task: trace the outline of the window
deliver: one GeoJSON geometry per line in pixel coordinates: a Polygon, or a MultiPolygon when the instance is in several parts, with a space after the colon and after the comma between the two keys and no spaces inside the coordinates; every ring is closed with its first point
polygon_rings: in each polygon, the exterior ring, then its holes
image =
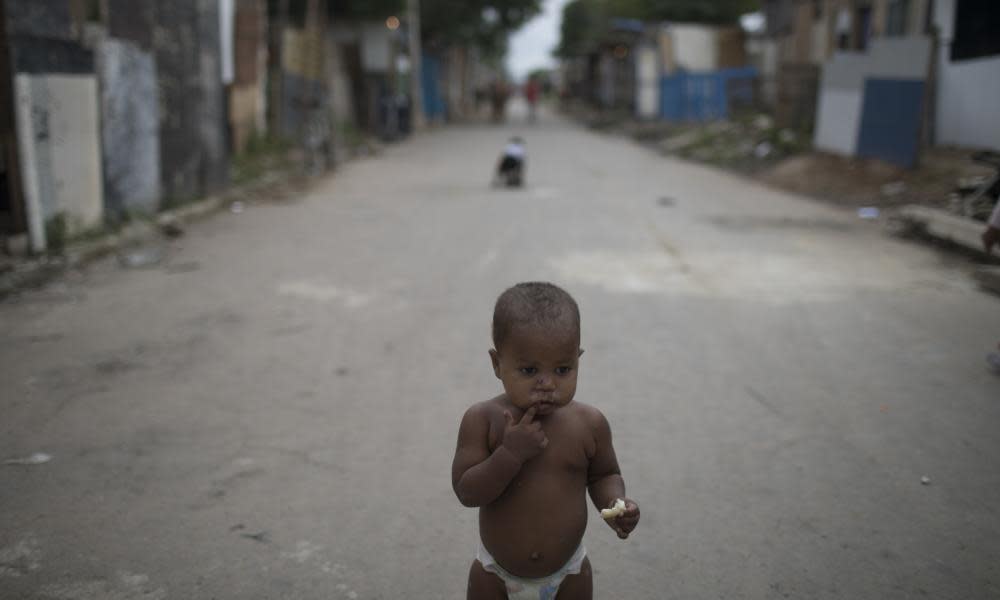
{"type": "Polygon", "coordinates": [[[910,6],[909,0],[890,0],[888,7],[888,11],[885,32],[887,36],[903,36],[907,34],[907,25],[910,6]]]}
{"type": "Polygon", "coordinates": [[[951,44],[951,61],[960,61],[995,55],[1000,55],[1000,35],[996,32],[1000,31],[1000,10],[997,10],[996,0],[957,0],[953,38],[951,44]]]}

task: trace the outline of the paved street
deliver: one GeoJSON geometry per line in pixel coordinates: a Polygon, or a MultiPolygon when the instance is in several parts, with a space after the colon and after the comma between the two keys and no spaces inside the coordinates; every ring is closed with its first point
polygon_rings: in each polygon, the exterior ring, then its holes
{"type": "Polygon", "coordinates": [[[123,269],[113,257],[0,304],[0,460],[51,455],[42,465],[0,465],[0,599],[464,599],[466,574],[477,544],[476,511],[460,506],[450,487],[450,467],[459,420],[466,406],[500,391],[487,359],[492,302],[507,285],[532,278],[556,281],[576,296],[582,309],[584,348],[577,399],[600,407],[610,420],[629,492],[642,506],[642,519],[633,537],[623,543],[593,514],[586,537],[598,599],[1000,598],[1000,378],[988,372],[983,356],[1000,340],[1000,299],[978,292],[961,261],[885,235],[856,215],[707,168],[667,159],[621,138],[601,136],[550,116],[527,127],[516,110],[508,126],[471,125],[440,128],[343,167],[298,197],[249,204],[241,214],[225,212],[190,227],[153,269],[123,269]],[[499,150],[515,132],[528,140],[527,188],[512,192],[487,186],[499,150]]]}

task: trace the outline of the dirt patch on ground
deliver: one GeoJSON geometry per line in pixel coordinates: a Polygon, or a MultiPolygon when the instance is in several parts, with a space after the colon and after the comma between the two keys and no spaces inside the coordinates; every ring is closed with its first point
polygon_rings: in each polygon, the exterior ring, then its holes
{"type": "Polygon", "coordinates": [[[913,203],[940,208],[949,208],[949,195],[955,190],[959,178],[988,174],[989,169],[970,161],[971,151],[957,148],[931,148],[923,153],[920,164],[914,169],[905,169],[879,161],[839,156],[816,152],[808,152],[787,158],[767,170],[756,175],[759,180],[779,188],[832,202],[840,205],[856,207],[865,206],[889,208],[913,203]]]}
{"type": "Polygon", "coordinates": [[[958,212],[955,197],[959,180],[989,175],[991,169],[970,160],[974,150],[949,147],[932,147],[922,151],[919,164],[911,170],[880,161],[835,155],[812,150],[812,132],[781,128],[766,113],[750,112],[735,115],[732,119],[704,123],[655,121],[637,121],[626,113],[602,112],[578,104],[563,108],[565,112],[594,130],[627,136],[664,154],[737,172],[778,188],[848,207],[872,207],[887,209],[909,204],[918,204],[958,212]]]}

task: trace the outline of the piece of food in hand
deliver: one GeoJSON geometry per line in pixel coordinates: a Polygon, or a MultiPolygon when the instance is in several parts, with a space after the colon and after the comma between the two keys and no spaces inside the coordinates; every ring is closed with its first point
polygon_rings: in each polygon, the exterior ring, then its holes
{"type": "Polygon", "coordinates": [[[603,509],[601,511],[601,515],[603,519],[609,519],[616,518],[624,514],[626,510],[626,505],[623,499],[617,499],[611,508],[603,509]]]}

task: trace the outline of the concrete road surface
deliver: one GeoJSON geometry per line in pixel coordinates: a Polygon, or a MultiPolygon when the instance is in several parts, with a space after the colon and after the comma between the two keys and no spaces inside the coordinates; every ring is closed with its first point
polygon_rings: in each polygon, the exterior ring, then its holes
{"type": "Polygon", "coordinates": [[[40,464],[0,464],[0,599],[460,599],[477,542],[476,510],[461,507],[451,490],[449,471],[460,417],[467,405],[499,393],[487,357],[492,302],[503,288],[520,280],[549,279],[571,290],[582,307],[584,348],[577,399],[601,407],[611,423],[629,492],[642,506],[642,519],[632,539],[621,541],[593,515],[585,540],[595,571],[596,598],[1000,599],[1000,377],[988,372],[983,355],[1000,341],[1000,301],[977,290],[963,265],[922,247],[885,237],[857,216],[711,169],[666,159],[622,139],[597,135],[550,116],[528,127],[517,113],[507,125],[440,128],[348,165],[298,197],[249,204],[241,214],[223,213],[194,226],[167,247],[163,263],[142,269],[125,269],[113,258],[0,304],[0,460],[50,458],[40,464]],[[487,186],[498,151],[514,132],[526,137],[530,159],[526,188],[512,192],[487,186]]]}

